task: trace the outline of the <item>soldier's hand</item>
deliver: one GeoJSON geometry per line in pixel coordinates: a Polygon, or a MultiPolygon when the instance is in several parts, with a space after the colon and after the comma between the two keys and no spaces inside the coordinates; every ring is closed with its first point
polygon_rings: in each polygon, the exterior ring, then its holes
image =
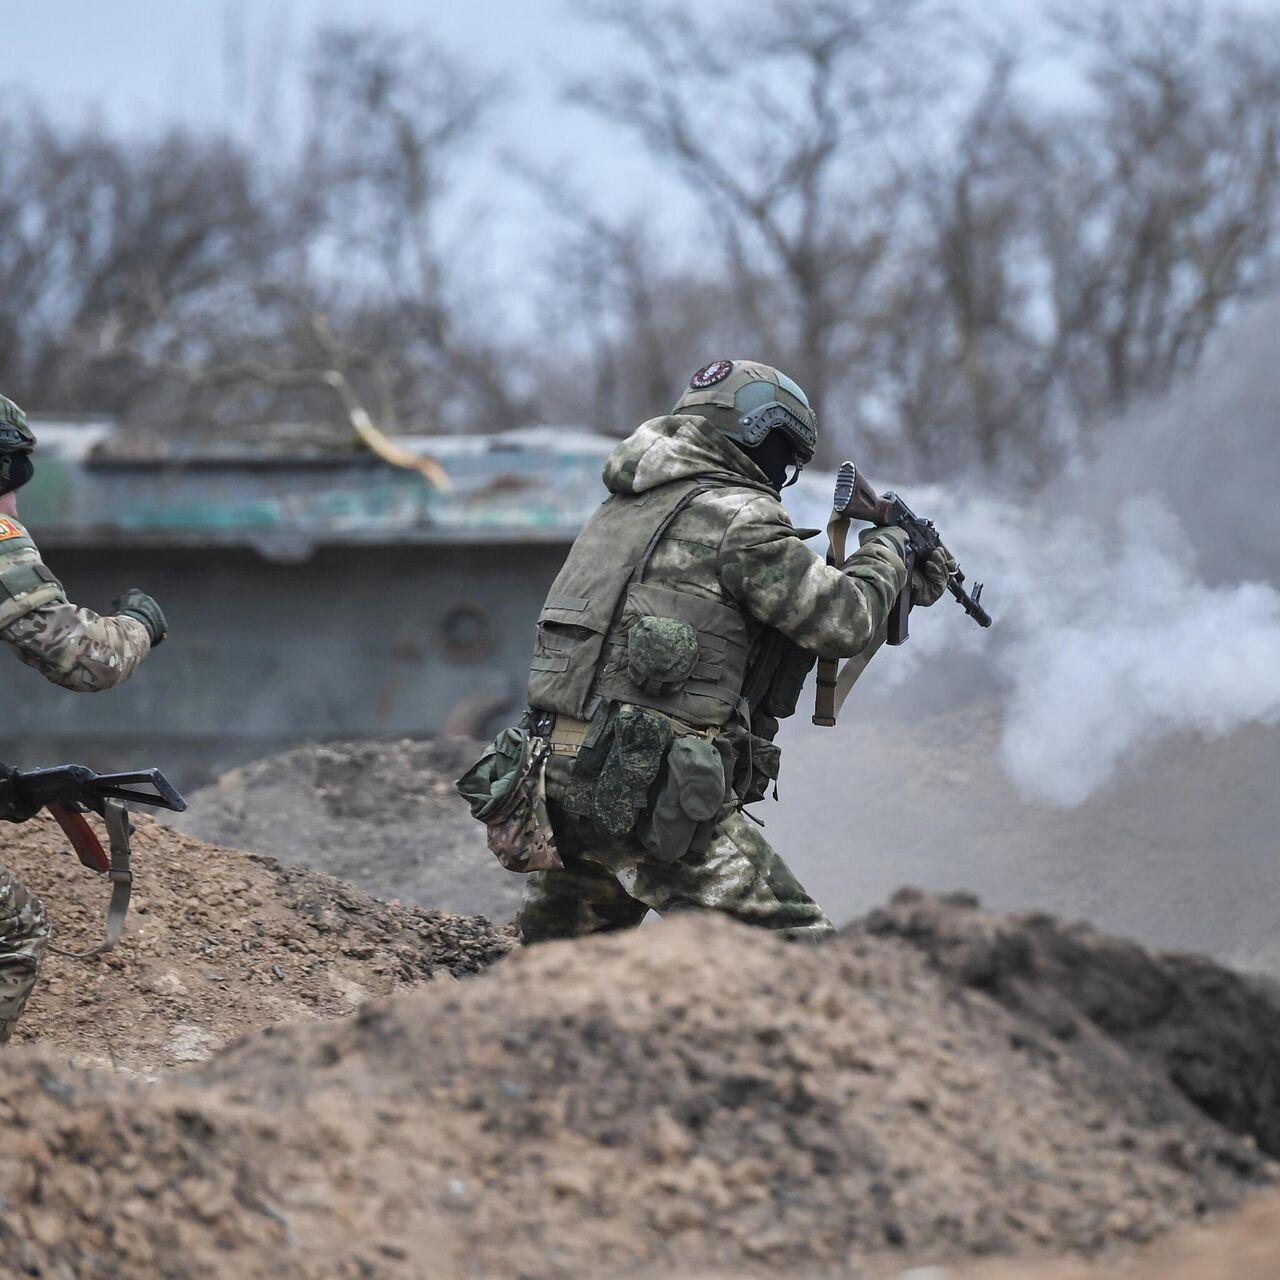
{"type": "Polygon", "coordinates": [[[958,562],[942,547],[937,547],[926,560],[915,565],[912,576],[912,605],[927,607],[937,602],[945,592],[948,580],[958,570],[958,562]]]}
{"type": "Polygon", "coordinates": [[[112,604],[111,611],[114,616],[124,616],[131,617],[143,624],[147,631],[152,648],[158,646],[168,634],[168,625],[165,615],[154,598],[139,589],[134,588],[126,592],[112,604]]]}

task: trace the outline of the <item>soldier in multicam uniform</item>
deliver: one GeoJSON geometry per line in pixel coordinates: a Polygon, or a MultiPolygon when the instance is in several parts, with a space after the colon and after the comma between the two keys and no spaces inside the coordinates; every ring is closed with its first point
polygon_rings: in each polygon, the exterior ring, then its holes
{"type": "MultiPolygon", "coordinates": [[[[817,419],[801,387],[781,372],[753,361],[723,359],[698,370],[671,415],[647,421],[613,452],[603,474],[611,495],[581,532],[541,612],[529,686],[528,734],[533,743],[546,744],[545,809],[561,868],[531,873],[517,922],[525,943],[634,926],[651,910],[715,909],[747,922],[806,938],[824,937],[834,927],[743,810],[777,779],[780,754],[773,742],[780,719],[794,712],[804,678],[818,657],[850,657],[874,641],[907,579],[904,535],[896,528],[871,529],[846,564],[831,567],[806,547],[779,500],[789,474],[813,458],[817,419]]],[[[953,565],[937,552],[912,577],[913,604],[930,605],[941,596],[953,565]]]]}
{"type": "MultiPolygon", "coordinates": [[[[17,517],[16,492],[34,474],[31,453],[35,442],[22,409],[0,395],[0,640],[24,662],[58,685],[79,693],[106,690],[126,680],[168,630],[158,603],[143,592],[131,589],[112,606],[112,615],[103,616],[71,604],[56,577],[44,565],[35,544],[17,517]]],[[[41,901],[0,865],[0,1044],[6,1042],[32,991],[51,930],[41,901]]],[[[33,815],[13,793],[8,767],[0,764],[0,818],[19,823],[33,815]]]]}

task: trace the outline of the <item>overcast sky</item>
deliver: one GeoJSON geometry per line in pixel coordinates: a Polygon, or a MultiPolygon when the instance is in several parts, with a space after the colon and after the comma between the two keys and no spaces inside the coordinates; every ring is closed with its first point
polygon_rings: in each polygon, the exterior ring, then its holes
{"type": "MultiPolygon", "coordinates": [[[[233,128],[261,142],[297,123],[285,87],[298,84],[302,53],[316,29],[330,23],[375,23],[423,30],[472,65],[497,77],[508,93],[470,167],[470,189],[463,192],[467,219],[483,208],[493,209],[495,270],[518,278],[538,251],[541,206],[526,186],[511,179],[501,159],[515,151],[549,171],[575,174],[588,184],[594,198],[616,214],[644,196],[683,223],[682,195],[663,185],[634,142],[562,102],[562,85],[575,74],[598,67],[620,52],[600,30],[576,18],[570,0],[196,0],[0,0],[0,46],[4,53],[0,92],[19,95],[67,119],[104,118],[117,127],[147,129],[177,121],[233,128]]],[[[1014,24],[1035,34],[1045,0],[959,0],[987,22],[999,6],[1002,32],[1014,24]]],[[[733,0],[686,0],[711,11],[733,6],[733,0]]],[[[1040,67],[1035,87],[1052,92],[1057,80],[1040,67]]],[[[1280,12],[1280,0],[1247,0],[1248,7],[1280,12]]]]}
{"type": "Polygon", "coordinates": [[[591,122],[560,104],[558,87],[572,71],[598,61],[607,50],[606,40],[592,27],[574,19],[568,0],[467,0],[464,4],[427,0],[38,0],[1,0],[4,91],[16,88],[42,105],[74,117],[103,112],[116,124],[144,127],[161,119],[257,128],[262,86],[273,81],[272,66],[284,61],[284,83],[295,77],[301,53],[315,29],[331,23],[375,23],[423,30],[473,64],[498,76],[519,102],[521,109],[501,111],[498,121],[503,143],[552,155],[597,141],[591,122]]]}
{"type": "Polygon", "coordinates": [[[303,52],[316,29],[332,23],[375,24],[421,30],[479,70],[494,75],[507,93],[470,164],[460,199],[474,225],[473,208],[490,206],[495,271],[520,277],[539,245],[529,226],[540,224],[541,201],[524,183],[510,179],[501,159],[514,152],[547,169],[588,175],[595,193],[633,193],[657,175],[636,146],[619,146],[618,134],[562,102],[562,84],[609,54],[609,38],[575,17],[569,0],[279,0],[0,0],[0,37],[5,54],[0,90],[19,94],[67,119],[104,118],[117,127],[145,129],[176,121],[196,125],[215,124],[262,138],[276,129],[287,135],[293,116],[286,87],[298,84],[303,52]]]}
{"type": "MultiPolygon", "coordinates": [[[[46,101],[55,99],[71,110],[106,109],[116,118],[145,120],[159,114],[200,119],[226,111],[228,104],[224,51],[228,30],[244,29],[254,43],[285,46],[286,54],[304,45],[309,32],[328,23],[373,21],[427,29],[471,60],[518,77],[536,97],[554,98],[553,88],[563,70],[587,65],[604,50],[593,28],[576,20],[568,0],[275,0],[0,0],[0,45],[5,53],[3,79],[46,101]]],[[[1011,17],[1024,19],[1043,8],[1043,0],[962,0],[961,6],[979,14],[999,7],[1011,17]]],[[[1246,8],[1280,12],[1280,0],[1246,0],[1246,8]]],[[[688,0],[697,6],[720,7],[723,0],[688,0]]],[[[532,130],[543,124],[536,110],[526,123],[532,130]]],[[[1211,8],[1229,0],[1210,0],[1211,8]]]]}

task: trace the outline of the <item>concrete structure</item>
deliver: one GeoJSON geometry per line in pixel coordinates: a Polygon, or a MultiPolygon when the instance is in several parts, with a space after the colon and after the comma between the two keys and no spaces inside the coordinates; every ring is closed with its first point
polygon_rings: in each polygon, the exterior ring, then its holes
{"type": "Polygon", "coordinates": [[[396,441],[440,460],[453,482],[449,493],[435,492],[418,473],[395,468],[360,450],[268,452],[210,448],[142,457],[112,449],[109,424],[36,422],[40,445],[36,480],[21,495],[21,513],[74,600],[103,610],[122,589],[136,585],[155,593],[169,615],[173,635],[128,685],[107,694],[73,698],[14,664],[7,669],[4,758],[22,766],[68,758],[103,767],[159,763],[188,786],[225,766],[306,739],[432,735],[443,730],[489,732],[521,712],[536,613],[569,543],[603,492],[599,473],[613,441],[578,431],[541,428],[496,436],[396,441]]]}

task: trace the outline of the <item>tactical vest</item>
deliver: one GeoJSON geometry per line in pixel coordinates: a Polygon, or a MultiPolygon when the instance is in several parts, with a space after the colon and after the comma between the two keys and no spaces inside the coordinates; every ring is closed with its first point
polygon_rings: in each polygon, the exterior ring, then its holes
{"type": "Polygon", "coordinates": [[[745,714],[742,690],[751,638],[744,615],[736,607],[644,580],[651,557],[677,515],[702,493],[718,486],[713,480],[671,482],[639,496],[612,496],[595,512],[572,547],[539,616],[528,690],[529,706],[587,721],[604,699],[654,709],[692,726],[719,726],[745,714]]]}

